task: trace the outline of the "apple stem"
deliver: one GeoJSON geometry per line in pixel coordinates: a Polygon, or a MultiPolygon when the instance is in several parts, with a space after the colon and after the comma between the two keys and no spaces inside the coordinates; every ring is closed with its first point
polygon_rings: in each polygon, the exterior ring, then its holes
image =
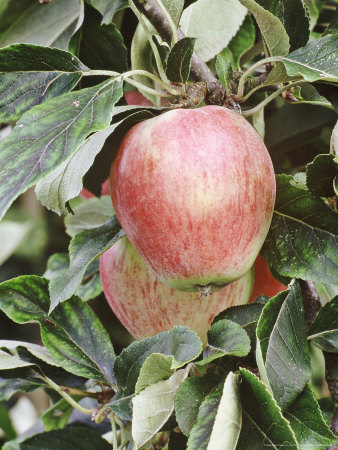
{"type": "Polygon", "coordinates": [[[288,84],[284,86],[269,96],[255,107],[242,112],[242,115],[246,117],[247,116],[251,116],[258,112],[263,108],[269,103],[276,98],[283,92],[290,89],[290,88],[294,86],[298,86],[300,84],[306,83],[308,82],[304,80],[300,80],[288,84]]]}
{"type": "Polygon", "coordinates": [[[266,64],[273,62],[281,62],[283,58],[276,56],[274,57],[269,57],[259,61],[247,69],[242,75],[239,81],[238,86],[237,95],[236,97],[241,100],[243,98],[244,94],[246,78],[252,73],[259,67],[266,64]]]}

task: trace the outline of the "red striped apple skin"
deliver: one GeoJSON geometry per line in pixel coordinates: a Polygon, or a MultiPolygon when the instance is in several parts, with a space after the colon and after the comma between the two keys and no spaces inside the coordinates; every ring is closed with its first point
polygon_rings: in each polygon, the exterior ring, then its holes
{"type": "Polygon", "coordinates": [[[173,110],[135,125],[125,136],[112,166],[110,177],[112,201],[118,218],[127,236],[150,267],[169,286],[180,290],[195,291],[206,285],[215,290],[241,277],[253,265],[270,226],[275,198],[275,177],[270,157],[264,144],[252,126],[242,117],[230,110],[215,105],[191,110],[173,110]]]}
{"type": "Polygon", "coordinates": [[[274,278],[269,269],[269,266],[267,262],[260,253],[255,261],[254,268],[254,283],[252,293],[249,302],[250,303],[254,302],[260,295],[265,295],[270,298],[287,289],[285,285],[281,283],[275,278],[274,278]]]}
{"type": "Polygon", "coordinates": [[[238,280],[207,297],[200,298],[199,292],[189,293],[175,290],[162,283],[149,268],[126,237],[123,237],[100,257],[100,271],[102,284],[106,298],[114,313],[129,332],[138,340],[165,331],[169,330],[175,326],[186,326],[197,333],[205,344],[208,329],[215,315],[230,306],[247,303],[252,289],[253,279],[252,270],[238,280]]]}

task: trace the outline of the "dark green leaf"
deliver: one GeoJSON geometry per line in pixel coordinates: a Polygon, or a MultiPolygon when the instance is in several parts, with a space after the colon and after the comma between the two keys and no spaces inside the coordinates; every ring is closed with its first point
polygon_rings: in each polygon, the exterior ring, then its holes
{"type": "Polygon", "coordinates": [[[107,441],[102,438],[100,434],[88,427],[78,426],[70,426],[63,429],[55,430],[38,434],[35,435],[20,443],[18,449],[21,450],[58,450],[62,449],[73,450],[110,450],[111,446],[107,441]]]}
{"type": "Polygon", "coordinates": [[[299,285],[296,283],[291,286],[290,290],[279,294],[271,299],[264,308],[257,326],[257,338],[259,343],[267,378],[277,403],[284,409],[289,406],[303,389],[311,375],[311,369],[302,299],[301,293],[299,285]]]}
{"type": "Polygon", "coordinates": [[[13,43],[27,43],[60,48],[60,43],[65,50],[70,37],[75,30],[79,21],[81,21],[82,5],[78,0],[55,0],[47,4],[41,4],[38,2],[28,2],[20,0],[20,9],[15,2],[10,1],[16,5],[12,8],[9,6],[10,12],[4,10],[4,15],[9,18],[7,22],[6,17],[3,30],[2,28],[3,21],[1,17],[0,30],[0,47],[4,47],[13,43]]]}
{"type": "Polygon", "coordinates": [[[0,284],[0,308],[13,320],[19,323],[25,323],[35,321],[40,322],[42,339],[53,359],[65,369],[75,374],[107,383],[112,383],[112,367],[114,359],[114,351],[108,335],[106,331],[89,306],[76,297],[58,306],[51,315],[48,315],[49,306],[48,281],[36,276],[23,276],[0,284]]]}
{"type": "Polygon", "coordinates": [[[127,411],[130,406],[130,398],[134,393],[137,380],[142,366],[147,357],[153,353],[159,353],[173,356],[172,368],[178,368],[195,359],[200,353],[202,349],[202,345],[197,335],[185,327],[175,327],[173,330],[161,333],[134,343],[122,351],[120,355],[115,359],[114,370],[119,390],[117,394],[109,404],[112,409],[117,412],[117,408],[120,408],[120,402],[127,411]]]}
{"type": "Polygon", "coordinates": [[[216,68],[219,79],[223,85],[223,86],[227,87],[229,83],[232,78],[233,72],[232,68],[231,55],[232,57],[230,50],[226,48],[226,49],[221,50],[223,51],[217,55],[216,62],[216,68]]]}
{"type": "Polygon", "coordinates": [[[214,391],[207,395],[200,405],[198,413],[197,420],[192,428],[189,436],[187,450],[206,450],[210,439],[210,436],[217,412],[221,399],[223,387],[223,382],[214,391]]]}
{"type": "Polygon", "coordinates": [[[307,448],[320,449],[328,447],[337,443],[338,439],[334,437],[333,433],[325,422],[322,415],[317,401],[310,386],[306,385],[304,389],[285,412],[285,417],[289,422],[295,434],[300,447],[301,448],[307,448]]]}
{"type": "Polygon", "coordinates": [[[308,333],[310,338],[314,344],[326,351],[333,352],[338,352],[338,295],[329,302],[321,308],[314,321],[308,333]]]}
{"type": "Polygon", "coordinates": [[[9,413],[8,409],[4,405],[0,403],[0,430],[2,430],[4,434],[6,439],[9,440],[15,439],[16,435],[17,435],[12,423],[9,413]]]}
{"type": "Polygon", "coordinates": [[[297,450],[298,446],[291,428],[287,420],[283,417],[280,409],[275,402],[267,388],[255,375],[245,369],[241,369],[242,382],[239,386],[242,408],[242,428],[236,450],[240,450],[257,449],[266,447],[280,449],[286,447],[293,450],[297,450]]]}
{"type": "Polygon", "coordinates": [[[244,329],[238,324],[227,319],[222,319],[214,323],[208,331],[208,343],[203,354],[203,360],[198,362],[197,364],[206,364],[215,359],[226,355],[230,355],[242,357],[247,355],[250,350],[250,340],[248,335],[244,329]]]}
{"type": "Polygon", "coordinates": [[[306,80],[310,82],[319,80],[334,81],[338,81],[338,68],[336,63],[338,56],[338,34],[330,35],[311,41],[305,46],[283,57],[283,62],[289,76],[301,75],[306,80]]]}
{"type": "Polygon", "coordinates": [[[31,276],[22,276],[18,278],[10,280],[0,284],[0,309],[11,319],[16,322],[21,324],[29,322],[42,322],[47,319],[49,307],[48,285],[48,281],[35,275],[31,276]]]}
{"type": "Polygon", "coordinates": [[[88,266],[124,234],[115,216],[114,216],[100,227],[82,231],[73,238],[69,247],[70,263],[68,271],[52,279],[50,285],[51,305],[50,310],[52,311],[58,303],[64,301],[72,296],[79,287],[86,270],[88,266]]]}
{"type": "Polygon", "coordinates": [[[289,42],[289,38],[281,21],[269,11],[263,8],[259,3],[259,1],[251,0],[239,0],[241,4],[247,8],[252,13],[255,18],[268,49],[271,56],[277,56],[286,55],[289,51],[290,46],[289,42]]]}
{"type": "Polygon", "coordinates": [[[122,83],[110,79],[95,87],[61,95],[45,104],[38,105],[25,113],[8,138],[0,142],[0,219],[17,196],[33,185],[57,167],[75,151],[89,133],[108,127],[112,116],[114,103],[122,96],[122,83]]]}
{"type": "Polygon", "coordinates": [[[220,320],[227,319],[238,324],[243,327],[253,324],[257,322],[263,309],[264,305],[263,303],[255,302],[250,304],[234,306],[226,309],[216,316],[213,320],[213,324],[220,320]]]}
{"type": "Polygon", "coordinates": [[[185,37],[177,42],[174,46],[169,54],[167,64],[166,73],[170,81],[174,82],[185,83],[188,81],[189,76],[190,72],[191,60],[193,53],[196,40],[195,38],[191,38],[185,37]]]}
{"type": "Polygon", "coordinates": [[[77,42],[77,54],[82,62],[92,69],[98,69],[116,71],[121,73],[128,70],[127,49],[123,42],[123,38],[120,32],[114,24],[104,25],[100,24],[102,17],[92,8],[86,5],[84,22],[81,28],[78,32],[79,37],[75,35],[73,39],[77,42]]]}
{"type": "Polygon", "coordinates": [[[336,119],[336,114],[332,111],[326,108],[310,105],[294,104],[296,105],[286,104],[275,112],[267,117],[266,126],[265,143],[273,155],[282,152],[288,152],[302,145],[309,143],[321,133],[323,126],[334,123],[336,119]]]}
{"type": "Polygon", "coordinates": [[[252,19],[250,15],[247,15],[239,30],[230,42],[227,48],[231,51],[233,59],[234,69],[239,70],[240,68],[240,59],[243,54],[254,45],[256,32],[255,31],[255,27],[252,19]]]}
{"type": "Polygon", "coordinates": [[[16,393],[20,391],[25,392],[32,392],[41,387],[46,386],[41,379],[35,377],[36,374],[28,367],[26,368],[21,368],[13,370],[1,371],[0,376],[0,401],[7,401],[16,393]]]}
{"type": "Polygon", "coordinates": [[[298,187],[291,176],[281,175],[277,177],[277,194],[275,208],[271,226],[266,240],[263,246],[262,253],[277,273],[286,276],[330,284],[335,278],[337,273],[338,259],[336,250],[338,243],[337,233],[338,215],[320,199],[312,198],[309,192],[302,187],[298,187]]]}
{"type": "Polygon", "coordinates": [[[302,0],[256,0],[262,7],[269,11],[275,16],[279,18],[283,25],[290,39],[290,50],[294,50],[305,45],[308,41],[309,37],[309,28],[310,26],[308,16],[303,5],[302,0]]]}
{"type": "Polygon", "coordinates": [[[175,398],[175,413],[177,422],[182,432],[187,436],[189,436],[191,430],[197,419],[199,408],[202,402],[205,398],[221,381],[220,376],[213,374],[207,374],[200,377],[190,377],[183,382],[178,391],[175,398]]]}
{"type": "Polygon", "coordinates": [[[334,160],[334,155],[330,154],[321,154],[316,157],[313,162],[307,165],[306,172],[306,180],[307,186],[311,194],[317,197],[332,197],[335,195],[334,186],[333,187],[335,177],[338,176],[338,164],[334,160]]]}
{"type": "Polygon", "coordinates": [[[103,24],[109,24],[113,20],[114,14],[118,11],[128,7],[128,0],[91,0],[91,5],[95,7],[101,14],[103,16],[102,21],[103,24]]]}
{"type": "Polygon", "coordinates": [[[15,44],[1,49],[0,50],[0,122],[17,121],[22,114],[36,105],[47,102],[53,98],[69,91],[73,89],[81,78],[81,72],[89,69],[70,53],[54,48],[49,48],[26,44],[15,44]]]}
{"type": "Polygon", "coordinates": [[[106,383],[111,384],[113,380],[112,376],[112,368],[114,360],[114,351],[108,334],[97,317],[89,306],[76,297],[74,297],[68,301],[61,304],[54,310],[49,319],[41,324],[41,334],[44,345],[47,347],[54,359],[62,365],[62,367],[72,373],[106,383]]]}

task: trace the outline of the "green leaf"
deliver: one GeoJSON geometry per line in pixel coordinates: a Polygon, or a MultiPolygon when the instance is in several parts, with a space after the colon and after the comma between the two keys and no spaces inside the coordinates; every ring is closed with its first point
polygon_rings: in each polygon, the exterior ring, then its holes
{"type": "Polygon", "coordinates": [[[337,214],[320,199],[312,198],[309,191],[295,185],[291,176],[277,175],[277,194],[274,214],[269,232],[262,249],[262,254],[269,262],[274,270],[281,275],[330,284],[336,278],[338,262],[336,249],[337,245],[337,214]]]}
{"type": "Polygon", "coordinates": [[[247,8],[254,16],[271,56],[282,56],[288,54],[290,46],[289,38],[281,21],[270,12],[263,8],[257,1],[251,0],[239,0],[241,4],[247,8]]]}
{"type": "Polygon", "coordinates": [[[316,157],[313,162],[309,163],[306,169],[306,176],[307,186],[311,194],[317,197],[331,197],[335,196],[334,183],[334,179],[338,174],[338,163],[334,161],[334,155],[330,154],[321,154],[316,157]]]}
{"type": "Polygon", "coordinates": [[[132,435],[138,447],[142,446],[152,438],[162,427],[167,421],[174,410],[174,401],[177,390],[181,384],[188,375],[189,371],[189,367],[176,371],[169,379],[160,381],[147,387],[132,399],[133,407],[132,435]]]}
{"type": "Polygon", "coordinates": [[[338,440],[333,434],[324,420],[317,401],[310,386],[306,385],[304,389],[285,412],[285,417],[289,422],[296,436],[298,442],[301,449],[311,448],[320,450],[330,446],[336,444],[338,440]]]}
{"type": "Polygon", "coordinates": [[[116,123],[118,124],[111,125],[103,130],[95,133],[82,143],[74,153],[46,177],[39,181],[36,187],[36,194],[41,203],[49,209],[59,214],[67,212],[66,203],[79,194],[82,188],[82,179],[92,165],[96,156],[101,150],[106,140],[121,122],[116,123]]]}
{"type": "Polygon", "coordinates": [[[316,24],[319,17],[321,11],[324,5],[322,1],[320,0],[303,0],[303,2],[309,15],[310,23],[310,28],[312,31],[316,24]]]}
{"type": "Polygon", "coordinates": [[[124,234],[115,216],[114,216],[100,227],[82,231],[73,238],[69,246],[70,263],[68,271],[51,280],[50,287],[50,292],[51,300],[50,311],[52,311],[58,303],[66,300],[72,296],[78,288],[81,282],[87,267],[124,234]]]}
{"type": "Polygon", "coordinates": [[[48,315],[49,306],[48,281],[36,276],[23,276],[16,279],[10,280],[0,284],[0,307],[8,317],[19,323],[40,322],[42,340],[52,358],[66,370],[77,375],[108,383],[112,383],[112,367],[114,360],[114,351],[107,332],[88,305],[76,297],[58,306],[51,315],[48,315]]]}
{"type": "Polygon", "coordinates": [[[250,15],[247,15],[244,21],[234,37],[231,40],[227,48],[232,52],[233,61],[234,69],[239,70],[240,68],[240,59],[242,55],[254,45],[256,32],[255,31],[255,27],[252,19],[250,15]]]}
{"type": "Polygon", "coordinates": [[[184,0],[162,0],[162,2],[172,18],[176,26],[178,26],[182,13],[184,6],[184,0]]]}
{"type": "Polygon", "coordinates": [[[197,420],[199,408],[206,396],[219,384],[221,380],[220,376],[211,373],[197,377],[197,376],[187,378],[180,386],[175,398],[175,411],[176,419],[181,430],[188,437],[193,426],[197,420]]]}
{"type": "Polygon", "coordinates": [[[336,34],[338,33],[338,9],[336,9],[328,26],[325,31],[325,33],[329,33],[336,34]]]}
{"type": "Polygon", "coordinates": [[[12,423],[9,413],[9,412],[5,405],[1,404],[0,405],[0,430],[2,430],[4,434],[6,439],[9,440],[15,439],[17,435],[12,423]]]}
{"type": "Polygon", "coordinates": [[[301,392],[311,376],[311,367],[307,339],[302,298],[299,285],[296,283],[291,286],[289,291],[281,293],[272,298],[264,308],[257,326],[257,344],[260,348],[268,381],[277,402],[283,409],[287,408],[295,399],[300,392],[301,392]]]}
{"type": "Polygon", "coordinates": [[[0,401],[7,401],[16,393],[20,391],[30,393],[43,386],[47,386],[42,382],[42,380],[34,376],[36,374],[28,367],[23,368],[15,369],[11,369],[7,371],[1,371],[0,376],[0,401]]]}
{"type": "Polygon", "coordinates": [[[289,76],[301,75],[306,81],[313,82],[317,80],[333,81],[338,82],[338,70],[336,62],[338,57],[338,34],[334,35],[329,35],[310,42],[302,48],[298,49],[282,58],[284,65],[289,76]]]}
{"type": "Polygon", "coordinates": [[[86,200],[78,205],[73,209],[74,215],[70,214],[65,217],[66,232],[72,237],[84,230],[92,229],[104,225],[114,214],[112,203],[110,196],[103,196],[100,198],[93,198],[86,200]]]}
{"type": "Polygon", "coordinates": [[[90,0],[90,4],[94,7],[100,12],[103,17],[102,20],[102,24],[108,24],[112,21],[114,16],[116,12],[125,8],[128,7],[128,0],[90,0]]]}
{"type": "Polygon", "coordinates": [[[97,86],[61,95],[45,104],[38,105],[25,113],[8,138],[0,142],[0,218],[2,217],[10,205],[19,195],[55,169],[75,151],[88,134],[105,128],[109,125],[113,112],[114,103],[122,96],[122,83],[110,79],[97,86]]]}
{"type": "Polygon", "coordinates": [[[73,38],[74,45],[76,45],[77,55],[86,65],[92,69],[98,69],[116,71],[121,73],[127,71],[128,67],[128,51],[124,44],[122,35],[116,26],[112,23],[105,25],[100,24],[102,16],[86,4],[84,21],[81,28],[73,38]]]}
{"type": "Polygon", "coordinates": [[[49,431],[37,434],[19,443],[19,450],[59,450],[63,448],[69,450],[111,450],[111,445],[106,440],[102,438],[100,434],[88,427],[80,426],[70,426],[63,429],[49,431]]]}
{"type": "Polygon", "coordinates": [[[22,114],[38,104],[45,103],[54,98],[73,89],[81,78],[81,71],[85,71],[89,69],[77,58],[70,53],[57,49],[25,44],[16,44],[0,49],[0,122],[18,121],[22,114]]]}
{"type": "Polygon", "coordinates": [[[7,352],[0,350],[0,371],[3,370],[14,369],[31,365],[31,363],[26,362],[17,357],[7,353],[7,352]]]}
{"type": "Polygon", "coordinates": [[[207,450],[211,432],[216,416],[217,412],[221,399],[223,388],[223,383],[214,390],[214,391],[207,395],[201,404],[199,410],[196,423],[194,425],[191,430],[188,441],[187,450],[207,450]]]}
{"type": "Polygon", "coordinates": [[[216,61],[216,69],[219,79],[223,85],[223,86],[227,87],[229,83],[232,78],[233,73],[232,66],[231,57],[231,53],[228,48],[224,48],[217,56],[216,61]]]}
{"type": "Polygon", "coordinates": [[[256,448],[263,448],[268,446],[276,449],[286,447],[293,450],[297,450],[298,446],[295,436],[287,420],[283,417],[280,409],[276,403],[265,385],[253,374],[245,369],[241,369],[240,372],[243,382],[239,384],[240,395],[242,407],[242,428],[236,450],[244,450],[256,448]]]}
{"type": "Polygon", "coordinates": [[[180,27],[185,35],[189,37],[197,38],[195,50],[203,61],[208,61],[214,57],[227,47],[230,41],[235,35],[239,29],[247,13],[246,9],[242,7],[237,0],[200,0],[185,9],[182,15],[180,23],[180,27]]]}
{"type": "Polygon", "coordinates": [[[196,334],[185,327],[175,327],[170,331],[164,332],[148,338],[133,343],[123,350],[120,355],[115,358],[114,371],[119,389],[116,395],[109,403],[110,408],[121,415],[120,407],[121,401],[123,405],[123,410],[127,418],[131,413],[130,404],[131,396],[135,393],[135,388],[140,372],[142,366],[146,359],[153,353],[160,353],[168,356],[172,355],[173,359],[171,368],[176,369],[195,359],[200,353],[202,349],[202,345],[200,340],[196,334]]]}
{"type": "Polygon", "coordinates": [[[308,332],[309,336],[308,339],[317,346],[325,351],[338,353],[338,296],[337,296],[322,307],[316,317],[308,332]]]}
{"type": "Polygon", "coordinates": [[[227,319],[223,319],[215,322],[208,331],[208,343],[203,355],[204,359],[196,364],[206,364],[215,359],[227,355],[231,355],[241,357],[246,356],[250,350],[250,340],[248,335],[244,329],[238,324],[227,319]]]}
{"type": "MultiPolygon", "coordinates": [[[[66,400],[62,398],[62,399],[55,403],[49,408],[42,413],[42,419],[45,429],[47,432],[55,429],[64,428],[66,425],[73,411],[73,406],[69,404],[66,400]]],[[[76,401],[80,398],[74,398],[76,401]]]]}
{"type": "Polygon", "coordinates": [[[196,38],[185,37],[178,41],[174,46],[170,52],[168,57],[166,70],[166,74],[170,81],[174,82],[185,83],[188,81],[189,76],[190,72],[191,60],[193,54],[196,38]]]}
{"type": "MultiPolygon", "coordinates": [[[[103,289],[99,272],[99,261],[97,259],[89,265],[85,272],[81,283],[74,294],[80,297],[84,301],[88,301],[100,295],[103,289]]],[[[46,271],[42,276],[50,281],[61,276],[69,270],[69,255],[67,254],[57,253],[50,256],[47,263],[47,267],[46,271]]]]}
{"type": "Polygon", "coordinates": [[[290,39],[290,49],[293,50],[303,46],[308,42],[309,36],[309,19],[303,4],[301,0],[276,0],[272,1],[268,0],[256,0],[263,8],[269,11],[281,21],[290,39]]]}
{"type": "Polygon", "coordinates": [[[135,386],[135,394],[137,394],[147,387],[160,381],[170,378],[174,371],[172,368],[173,356],[171,355],[167,356],[160,353],[153,353],[148,356],[141,368],[137,382],[135,386]]]}
{"type": "MultiPolygon", "coordinates": [[[[53,47],[58,46],[65,33],[68,40],[77,27],[77,23],[81,18],[82,9],[81,4],[78,0],[55,0],[50,3],[41,5],[37,2],[23,2],[22,6],[20,1],[20,8],[14,7],[15,11],[15,17],[12,17],[6,28],[0,30],[0,47],[4,47],[13,43],[21,42],[53,47]]],[[[6,16],[8,11],[5,11],[6,16]]]]}
{"type": "Polygon", "coordinates": [[[238,385],[237,376],[232,372],[230,372],[225,381],[221,400],[219,405],[210,437],[208,448],[215,450],[223,450],[226,445],[227,450],[235,450],[240,434],[242,422],[242,415],[241,406],[239,398],[238,385]]]}

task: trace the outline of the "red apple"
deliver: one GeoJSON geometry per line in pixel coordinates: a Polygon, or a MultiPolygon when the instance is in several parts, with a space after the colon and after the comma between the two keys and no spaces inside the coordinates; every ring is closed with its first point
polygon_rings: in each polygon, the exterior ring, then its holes
{"type": "Polygon", "coordinates": [[[208,329],[215,315],[230,306],[247,303],[252,289],[252,270],[238,280],[232,283],[220,291],[214,293],[207,298],[201,298],[199,293],[189,293],[175,290],[163,284],[149,268],[126,237],[119,240],[107,251],[100,257],[100,274],[105,295],[114,313],[131,334],[138,340],[168,330],[179,325],[186,326],[195,331],[205,344],[208,329]]]}
{"type": "Polygon", "coordinates": [[[126,101],[128,105],[150,106],[153,106],[151,102],[142,95],[139,91],[134,90],[132,91],[128,91],[124,94],[126,101]]]}
{"type": "Polygon", "coordinates": [[[255,262],[254,267],[254,284],[252,292],[249,302],[250,304],[257,299],[261,295],[265,295],[271,298],[287,288],[284,284],[280,283],[276,278],[274,278],[269,269],[267,261],[259,254],[255,262]]]}
{"type": "Polygon", "coordinates": [[[135,125],[124,137],[112,166],[110,177],[112,201],[118,218],[127,236],[147,263],[163,282],[177,290],[210,292],[219,289],[244,275],[254,263],[268,231],[272,216],[275,197],[275,177],[270,157],[264,144],[252,126],[242,117],[234,112],[220,106],[207,106],[202,108],[173,110],[135,125]]]}

